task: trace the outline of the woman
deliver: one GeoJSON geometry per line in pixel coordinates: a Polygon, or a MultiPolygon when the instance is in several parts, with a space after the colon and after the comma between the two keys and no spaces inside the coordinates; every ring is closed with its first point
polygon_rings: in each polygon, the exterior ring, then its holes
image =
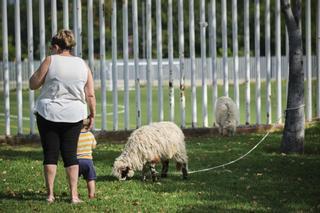
{"type": "Polygon", "coordinates": [[[77,150],[77,143],[81,128],[83,119],[87,118],[87,104],[90,112],[89,117],[91,130],[94,121],[96,101],[95,98],[92,73],[83,59],[73,56],[71,52],[75,44],[74,36],[72,32],[68,30],[60,30],[51,40],[51,56],[46,57],[38,69],[31,77],[29,81],[29,87],[33,90],[40,88],[42,86],[40,95],[37,100],[35,108],[37,123],[43,149],[44,161],[43,160],[45,178],[47,190],[47,201],[50,203],[54,202],[54,193],[53,191],[59,153],[61,154],[69,181],[71,199],[71,203],[76,203],[83,202],[79,199],[77,190],[78,174],[79,167],[76,154],[77,150]]]}

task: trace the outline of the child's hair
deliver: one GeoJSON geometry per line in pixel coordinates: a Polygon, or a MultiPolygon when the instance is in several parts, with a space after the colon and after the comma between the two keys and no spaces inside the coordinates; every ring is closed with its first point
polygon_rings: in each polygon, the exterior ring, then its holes
{"type": "Polygon", "coordinates": [[[83,120],[83,128],[85,128],[89,127],[90,122],[91,121],[87,118],[83,120]]]}

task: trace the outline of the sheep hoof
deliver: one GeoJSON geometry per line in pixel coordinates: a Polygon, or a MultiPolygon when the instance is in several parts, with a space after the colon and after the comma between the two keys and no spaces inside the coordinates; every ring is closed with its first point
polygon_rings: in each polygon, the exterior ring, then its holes
{"type": "Polygon", "coordinates": [[[161,174],[161,178],[167,178],[167,174],[161,174]]]}
{"type": "Polygon", "coordinates": [[[154,181],[155,183],[158,179],[157,176],[152,176],[153,183],[154,181]]]}

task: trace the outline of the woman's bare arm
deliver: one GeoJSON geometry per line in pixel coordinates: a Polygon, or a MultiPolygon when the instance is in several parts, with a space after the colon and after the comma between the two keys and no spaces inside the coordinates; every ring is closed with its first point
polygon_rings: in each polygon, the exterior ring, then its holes
{"type": "Polygon", "coordinates": [[[45,58],[45,59],[35,73],[33,74],[29,80],[29,87],[32,91],[33,90],[40,88],[43,84],[47,73],[51,62],[51,57],[49,56],[45,58]]]}
{"type": "Polygon", "coordinates": [[[96,101],[94,88],[94,84],[93,77],[91,71],[88,66],[88,77],[87,82],[84,89],[85,89],[86,102],[87,102],[89,109],[90,112],[89,117],[90,120],[89,129],[92,129],[94,121],[94,120],[96,113],[96,101]]]}

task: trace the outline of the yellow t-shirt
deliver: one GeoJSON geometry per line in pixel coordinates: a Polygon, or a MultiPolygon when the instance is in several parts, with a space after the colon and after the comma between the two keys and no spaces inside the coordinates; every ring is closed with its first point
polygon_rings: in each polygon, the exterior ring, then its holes
{"type": "Polygon", "coordinates": [[[89,132],[81,132],[79,137],[77,151],[77,158],[80,159],[92,159],[92,149],[95,148],[97,143],[92,133],[88,131],[89,132]]]}

